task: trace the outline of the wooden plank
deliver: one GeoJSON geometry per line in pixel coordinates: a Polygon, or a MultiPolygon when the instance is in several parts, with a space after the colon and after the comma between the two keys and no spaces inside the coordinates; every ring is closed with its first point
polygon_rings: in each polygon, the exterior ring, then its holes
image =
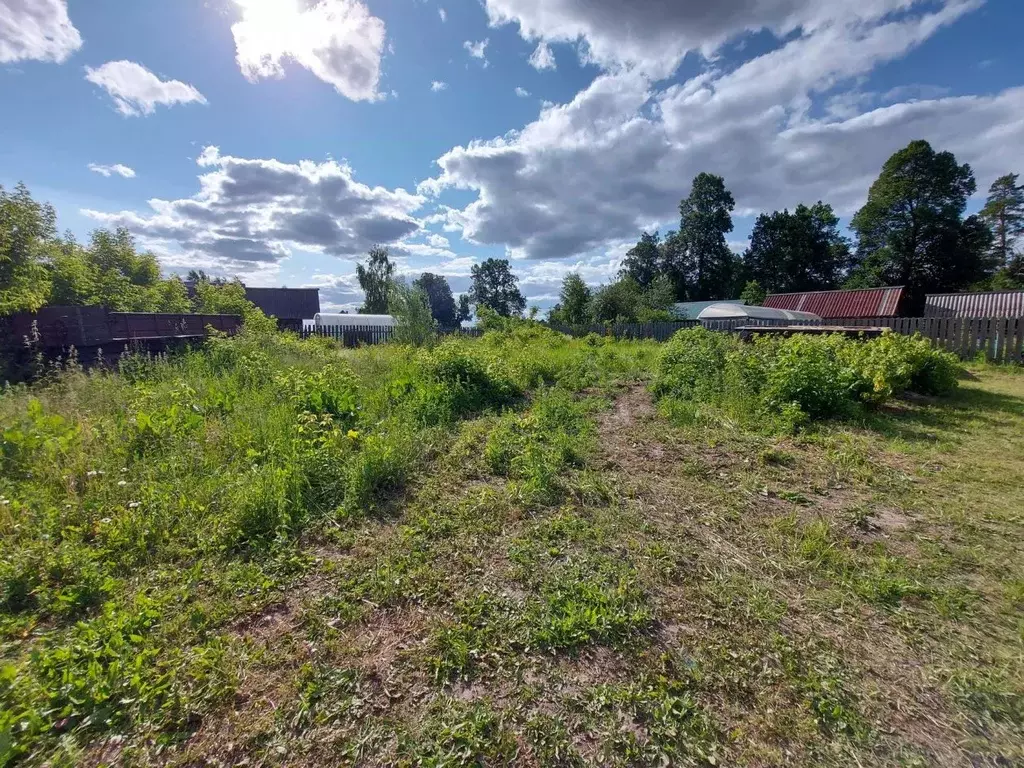
{"type": "Polygon", "coordinates": [[[997,327],[997,321],[994,319],[985,319],[987,340],[986,359],[994,363],[997,359],[997,338],[998,334],[997,327]]]}
{"type": "Polygon", "coordinates": [[[1016,318],[1014,322],[1015,327],[1012,357],[1013,362],[1024,363],[1024,336],[1024,318],[1016,318]]]}

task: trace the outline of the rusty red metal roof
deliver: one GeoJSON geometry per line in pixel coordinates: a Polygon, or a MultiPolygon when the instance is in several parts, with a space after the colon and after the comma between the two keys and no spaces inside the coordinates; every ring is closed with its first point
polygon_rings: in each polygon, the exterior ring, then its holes
{"type": "Polygon", "coordinates": [[[820,316],[824,319],[836,318],[887,317],[897,316],[903,298],[904,288],[900,286],[873,289],[843,290],[808,292],[769,295],[764,302],[764,307],[810,312],[820,316]]]}
{"type": "Polygon", "coordinates": [[[925,317],[949,317],[954,318],[977,317],[1024,317],[1024,290],[949,294],[930,294],[925,297],[925,317]]]}

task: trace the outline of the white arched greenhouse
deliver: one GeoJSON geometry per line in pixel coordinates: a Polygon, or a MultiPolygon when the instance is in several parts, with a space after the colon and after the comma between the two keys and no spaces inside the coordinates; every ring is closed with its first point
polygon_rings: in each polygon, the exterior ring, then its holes
{"type": "Polygon", "coordinates": [[[715,303],[701,311],[697,319],[701,321],[725,321],[729,320],[772,321],[782,322],[791,321],[821,321],[821,317],[813,313],[757,306],[726,303],[715,303]]]}
{"type": "Polygon", "coordinates": [[[363,328],[393,328],[396,324],[395,318],[390,315],[350,314],[340,314],[318,313],[313,318],[314,327],[318,329],[333,328],[352,328],[356,327],[363,328]]]}

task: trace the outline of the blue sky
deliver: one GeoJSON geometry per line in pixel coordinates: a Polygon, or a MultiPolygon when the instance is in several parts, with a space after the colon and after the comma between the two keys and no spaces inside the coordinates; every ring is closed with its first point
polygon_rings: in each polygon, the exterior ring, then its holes
{"type": "Polygon", "coordinates": [[[700,170],[723,174],[737,201],[733,245],[741,249],[757,212],[824,199],[846,218],[859,206],[886,156],[914,138],[925,138],[974,165],[981,194],[998,174],[1024,171],[1024,59],[1019,52],[1024,6],[1019,0],[677,0],[175,0],[4,0],[0,5],[0,185],[22,182],[58,209],[60,224],[83,239],[96,226],[125,226],[172,271],[198,267],[257,285],[319,285],[325,307],[353,307],[361,301],[354,266],[372,242],[386,242],[409,277],[427,269],[448,276],[456,292],[467,289],[470,264],[490,256],[510,257],[530,303],[550,307],[563,275],[576,269],[593,285],[612,278],[622,255],[644,228],[672,229],[679,200],[700,170]]]}

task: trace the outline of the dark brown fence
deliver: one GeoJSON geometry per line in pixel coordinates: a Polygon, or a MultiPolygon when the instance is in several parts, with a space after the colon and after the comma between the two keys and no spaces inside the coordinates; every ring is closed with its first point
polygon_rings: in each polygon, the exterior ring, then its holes
{"type": "Polygon", "coordinates": [[[73,307],[51,306],[42,308],[36,313],[19,313],[0,320],[0,340],[16,346],[23,346],[28,339],[36,346],[45,349],[74,347],[80,351],[94,347],[112,348],[134,341],[186,340],[205,338],[209,327],[232,334],[241,327],[242,317],[232,315],[214,315],[112,312],[100,306],[73,307]]]}

